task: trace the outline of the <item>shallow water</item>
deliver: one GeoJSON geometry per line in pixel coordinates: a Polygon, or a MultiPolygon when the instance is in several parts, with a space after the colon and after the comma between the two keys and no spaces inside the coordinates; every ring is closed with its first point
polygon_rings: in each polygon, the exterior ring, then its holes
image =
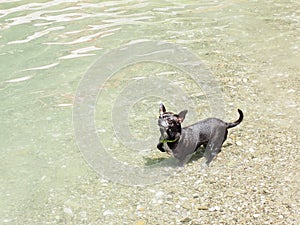
{"type": "MultiPolygon", "coordinates": [[[[105,220],[101,218],[113,213],[106,209],[116,201],[113,196],[120,197],[120,210],[126,212],[126,204],[137,204],[130,200],[130,186],[119,186],[98,177],[99,169],[90,167],[92,158],[98,154],[97,149],[91,152],[91,160],[80,149],[74,127],[80,117],[74,117],[73,107],[78,97],[78,88],[100,57],[109,58],[111,49],[130,48],[147,40],[169,43],[186,48],[201,60],[204,71],[209,71],[213,81],[222,93],[222,110],[217,113],[213,109],[220,99],[209,96],[202,82],[202,74],[194,80],[189,72],[170,64],[153,61],[147,56],[144,61],[129,64],[114,71],[113,67],[127,57],[111,58],[107,68],[113,73],[105,80],[101,80],[101,67],[96,73],[100,78],[94,86],[96,90],[90,116],[94,118],[95,130],[104,148],[113,159],[126,165],[135,166],[153,165],[165,157],[154,151],[159,134],[156,122],[159,102],[163,101],[171,111],[190,110],[186,124],[216,114],[226,120],[231,120],[236,117],[236,108],[242,108],[249,116],[247,123],[270,125],[289,129],[293,132],[298,132],[299,110],[299,32],[300,10],[298,1],[184,1],[180,2],[162,1],[93,1],[61,0],[32,2],[15,0],[0,2],[0,69],[1,167],[0,223],[25,224],[89,223],[105,221],[109,224],[116,224],[117,213],[105,220]],[[99,193],[112,197],[104,202],[91,201],[93,187],[99,193]],[[72,199],[73,192],[81,192],[82,199],[72,199]],[[165,91],[169,84],[177,90],[173,93],[165,91]],[[182,97],[181,92],[187,96],[182,97]]],[[[156,54],[154,50],[144,45],[151,54],[156,54]]],[[[134,219],[122,222],[133,223],[134,219]]],[[[170,59],[175,60],[177,56],[172,55],[170,59]]]]}

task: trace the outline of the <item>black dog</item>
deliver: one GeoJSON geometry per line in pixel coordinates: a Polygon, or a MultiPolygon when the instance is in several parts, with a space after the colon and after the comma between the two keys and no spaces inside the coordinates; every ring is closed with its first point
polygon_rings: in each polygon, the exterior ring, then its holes
{"type": "Polygon", "coordinates": [[[186,156],[190,156],[193,153],[202,145],[206,148],[204,155],[206,158],[206,165],[208,165],[213,159],[221,150],[222,144],[226,140],[228,132],[227,128],[228,129],[236,126],[243,121],[243,113],[239,108],[238,111],[240,116],[238,120],[232,123],[227,123],[219,119],[215,118],[209,118],[198,122],[194,124],[187,127],[182,128],[181,124],[185,118],[187,110],[181,111],[178,115],[171,112],[166,112],[165,106],[161,103],[160,105],[159,111],[160,115],[158,120],[158,124],[160,128],[161,135],[157,147],[160,151],[169,153],[173,155],[177,159],[178,159],[181,165],[188,160],[186,156]]]}

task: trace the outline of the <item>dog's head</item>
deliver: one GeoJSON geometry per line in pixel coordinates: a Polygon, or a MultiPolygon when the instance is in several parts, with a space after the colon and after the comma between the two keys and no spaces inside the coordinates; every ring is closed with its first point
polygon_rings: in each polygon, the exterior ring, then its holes
{"type": "Polygon", "coordinates": [[[185,118],[187,111],[188,110],[184,110],[177,114],[175,114],[171,112],[167,112],[165,107],[161,102],[159,109],[159,115],[158,124],[160,128],[161,135],[164,140],[171,140],[169,141],[179,138],[179,137],[181,133],[181,124],[185,118]]]}

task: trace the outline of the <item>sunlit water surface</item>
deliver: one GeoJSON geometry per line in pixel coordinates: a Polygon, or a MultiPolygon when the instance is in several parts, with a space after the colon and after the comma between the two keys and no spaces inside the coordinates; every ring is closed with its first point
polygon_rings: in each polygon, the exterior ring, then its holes
{"type": "MultiPolygon", "coordinates": [[[[89,67],[102,55],[107,53],[111,50],[134,41],[147,40],[163,41],[181,45],[191,50],[211,69],[213,75],[219,79],[222,88],[226,93],[227,109],[233,110],[239,106],[258,119],[265,115],[274,122],[276,126],[288,126],[296,130],[295,122],[299,117],[299,63],[299,3],[295,1],[286,2],[274,1],[204,1],[148,1],[144,0],[104,1],[55,0],[51,1],[4,1],[0,2],[0,100],[0,125],[1,129],[0,142],[1,153],[0,180],[0,223],[23,224],[54,224],[69,221],[64,217],[75,216],[74,208],[81,206],[86,209],[79,212],[76,221],[96,221],[95,215],[88,215],[89,208],[98,207],[100,219],[105,211],[104,203],[98,202],[91,206],[90,195],[71,202],[73,189],[84,194],[83,184],[103,185],[102,191],[109,193],[111,188],[104,180],[97,179],[97,175],[86,162],[77,146],[73,131],[72,108],[77,87],[89,67]],[[247,98],[255,99],[255,96],[237,96],[236,85],[230,77],[238,78],[237,82],[246,87],[237,93],[241,95],[256,87],[265,92],[265,99],[257,100],[257,104],[247,103],[247,98]]],[[[103,94],[99,96],[96,106],[95,124],[103,143],[113,156],[124,162],[140,166],[145,164],[145,157],[152,158],[159,133],[156,124],[159,102],[164,99],[171,109],[180,110],[184,107],[166,99],[158,93],[147,96],[141,96],[141,101],[131,106],[129,118],[132,136],[140,140],[145,139],[154,146],[140,151],[130,151],[115,136],[110,119],[112,106],[122,91],[132,82],[147,76],[159,77],[164,76],[190,95],[198,105],[193,113],[203,118],[211,115],[205,93],[185,76],[184,72],[171,66],[148,62],[144,62],[121,70],[103,85],[103,94]]],[[[126,191],[126,187],[121,186],[119,192],[126,191]]],[[[112,217],[109,221],[114,224],[112,217]]]]}

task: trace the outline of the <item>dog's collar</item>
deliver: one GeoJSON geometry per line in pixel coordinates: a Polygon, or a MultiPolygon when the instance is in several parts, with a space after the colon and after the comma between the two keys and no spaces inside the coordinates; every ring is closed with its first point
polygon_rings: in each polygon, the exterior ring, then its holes
{"type": "Polygon", "coordinates": [[[173,140],[169,140],[165,139],[160,141],[162,143],[171,143],[175,142],[179,140],[179,137],[173,140]]]}

